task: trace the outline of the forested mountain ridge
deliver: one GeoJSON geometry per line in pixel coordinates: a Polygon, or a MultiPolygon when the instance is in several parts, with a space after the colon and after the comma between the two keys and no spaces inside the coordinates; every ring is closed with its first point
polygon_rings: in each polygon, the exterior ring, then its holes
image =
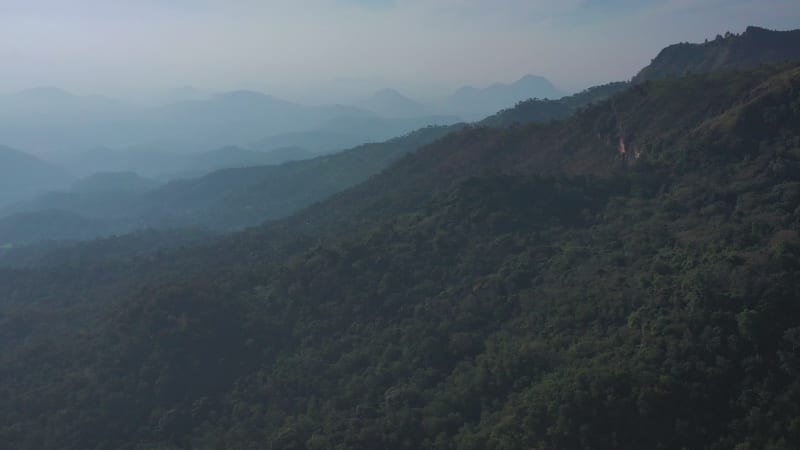
{"type": "Polygon", "coordinates": [[[688,73],[699,73],[756,67],[762,64],[774,64],[800,58],[800,30],[776,31],[750,25],[741,35],[728,32],[725,36],[719,35],[713,40],[701,44],[683,43],[673,45],[663,49],[655,59],[631,80],[635,83],[668,77],[682,76],[688,73]]]}
{"type": "Polygon", "coordinates": [[[544,175],[548,174],[607,176],[637,165],[670,172],[722,163],[731,150],[711,152],[729,143],[736,143],[730,148],[740,148],[760,126],[759,136],[779,133],[779,126],[786,126],[785,115],[794,110],[788,105],[767,108],[768,117],[741,117],[752,108],[765,108],[761,102],[780,101],[793,96],[792,87],[796,82],[797,63],[747,72],[698,75],[677,79],[652,82],[623,91],[609,100],[582,110],[565,120],[548,124],[533,123],[505,129],[474,126],[452,133],[404,158],[383,173],[363,184],[333,197],[329,201],[289,218],[294,229],[307,226],[316,232],[340,219],[346,224],[354,217],[363,218],[413,210],[433,192],[448,188],[468,178],[493,173],[544,175]],[[620,154],[622,143],[627,153],[620,154]],[[705,151],[693,151],[698,146],[705,151]]]}
{"type": "Polygon", "coordinates": [[[700,76],[640,84],[561,122],[499,129],[472,127],[451,134],[406,157],[375,177],[295,216],[209,244],[124,265],[0,271],[4,351],[0,353],[0,442],[11,448],[216,448],[361,449],[796,448],[800,442],[796,419],[800,413],[798,279],[800,272],[800,64],[700,76]],[[52,316],[74,319],[80,331],[61,330],[57,338],[40,330],[52,316]],[[86,305],[106,307],[82,318],[86,305]]]}

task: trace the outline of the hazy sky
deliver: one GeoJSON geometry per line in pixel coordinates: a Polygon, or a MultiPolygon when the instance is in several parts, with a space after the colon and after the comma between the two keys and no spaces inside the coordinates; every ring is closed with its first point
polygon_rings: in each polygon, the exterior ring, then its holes
{"type": "Polygon", "coordinates": [[[272,87],[277,90],[318,85],[337,78],[357,78],[413,90],[425,86],[449,87],[468,83],[478,85],[493,81],[512,81],[528,73],[546,76],[561,88],[572,90],[603,82],[629,78],[665,45],[680,41],[699,41],[727,30],[741,32],[748,23],[779,29],[800,28],[800,1],[791,0],[315,0],[0,0],[0,92],[42,85],[58,86],[84,93],[114,94],[185,85],[224,89],[253,85],[272,87]]]}

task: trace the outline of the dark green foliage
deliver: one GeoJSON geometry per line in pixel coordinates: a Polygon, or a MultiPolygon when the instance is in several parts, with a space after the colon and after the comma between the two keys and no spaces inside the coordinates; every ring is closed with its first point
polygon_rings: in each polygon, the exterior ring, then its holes
{"type": "Polygon", "coordinates": [[[125,260],[146,256],[151,257],[156,254],[209,240],[217,235],[202,229],[179,229],[177,230],[145,230],[119,236],[78,243],[79,242],[48,241],[21,247],[9,246],[0,249],[0,267],[28,267],[69,265],[78,266],[90,263],[125,260]]]}
{"type": "Polygon", "coordinates": [[[133,261],[0,272],[0,447],[13,448],[472,449],[792,449],[800,447],[800,283],[800,107],[800,68],[795,64],[747,72],[697,76],[637,85],[560,123],[497,129],[472,127],[457,131],[403,159],[379,175],[293,217],[200,246],[133,261]]]}

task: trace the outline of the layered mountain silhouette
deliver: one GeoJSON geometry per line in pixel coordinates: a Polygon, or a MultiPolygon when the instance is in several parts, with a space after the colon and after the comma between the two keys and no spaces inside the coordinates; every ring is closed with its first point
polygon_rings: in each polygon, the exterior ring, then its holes
{"type": "MultiPolygon", "coordinates": [[[[110,173],[92,176],[77,183],[71,190],[48,193],[27,201],[19,202],[1,211],[0,244],[32,243],[40,239],[82,239],[146,228],[173,228],[202,227],[220,230],[230,230],[258,224],[268,219],[284,217],[328,196],[357,184],[378,173],[403,156],[443,136],[459,126],[447,127],[430,127],[381,143],[363,145],[335,154],[281,164],[226,169],[196,178],[174,181],[160,186],[149,179],[151,189],[113,189],[129,183],[142,185],[148,182],[136,177],[141,183],[136,183],[130,173],[110,173]],[[66,227],[51,237],[44,236],[47,229],[26,235],[27,220],[35,221],[41,218],[31,213],[53,211],[70,212],[64,218],[73,223],[76,216],[101,221],[93,233],[88,225],[70,238],[69,231],[77,228],[66,227]],[[97,189],[84,189],[88,186],[105,187],[97,189]]],[[[54,216],[48,221],[55,226],[59,216],[54,216]]],[[[240,151],[236,149],[223,149],[224,153],[240,151]]]]}
{"type": "Polygon", "coordinates": [[[179,152],[156,146],[148,148],[133,148],[121,150],[106,148],[99,148],[60,157],[56,162],[76,176],[83,177],[100,172],[134,172],[141,175],[166,181],[178,178],[201,176],[214,171],[224,169],[259,165],[276,164],[313,157],[315,154],[303,148],[295,147],[271,147],[267,150],[252,150],[236,146],[227,146],[213,150],[196,152],[179,152]]]}
{"type": "MultiPolygon", "coordinates": [[[[115,171],[122,167],[133,167],[137,172],[166,180],[177,177],[203,177],[169,185],[144,196],[141,191],[135,199],[128,193],[123,194],[124,199],[114,198],[118,193],[93,197],[74,192],[51,193],[5,210],[4,216],[38,211],[61,210],[96,219],[113,219],[116,225],[99,227],[98,235],[148,227],[173,227],[200,226],[227,229],[253,225],[269,218],[282,217],[340,190],[354,185],[391,164],[398,157],[444,134],[445,128],[425,130],[402,139],[364,148],[371,151],[355,150],[332,156],[284,166],[231,170],[202,176],[217,169],[279,164],[291,160],[310,158],[314,151],[324,151],[325,147],[314,147],[321,141],[323,145],[344,147],[358,141],[358,129],[369,128],[375,137],[399,134],[405,129],[420,126],[419,119],[411,118],[377,119],[369,113],[357,114],[344,118],[332,119],[325,126],[326,131],[275,136],[258,144],[257,148],[275,148],[270,152],[254,151],[236,147],[227,147],[212,151],[185,155],[157,149],[123,152],[100,149],[82,159],[76,159],[70,167],[91,167],[92,162],[106,161],[86,173],[115,171]],[[281,144],[303,141],[313,149],[280,148],[281,144]]],[[[485,119],[479,125],[499,128],[564,119],[589,106],[603,101],[631,87],[631,83],[619,82],[596,87],[556,100],[528,99],[485,119]]],[[[774,32],[751,27],[742,35],[734,35],[704,44],[692,44],[690,48],[699,48],[707,61],[720,61],[729,56],[729,47],[743,40],[763,43],[764,50],[756,60],[744,58],[738,64],[739,68],[756,67],[771,56],[777,63],[796,46],[794,32],[774,32]],[[776,48],[784,49],[783,53],[772,51],[776,48]]],[[[278,104],[298,112],[304,108],[256,93],[245,91],[218,96],[216,101],[230,106],[232,117],[245,108],[252,108],[253,114],[263,114],[272,109],[264,104],[278,104]]],[[[189,107],[190,101],[176,109],[194,113],[205,110],[210,121],[215,115],[212,106],[201,100],[204,108],[189,107]]],[[[683,69],[673,64],[677,73],[689,73],[688,65],[699,64],[696,60],[685,59],[683,69]]],[[[387,90],[381,95],[397,101],[399,94],[387,90]]],[[[346,107],[331,107],[337,114],[353,110],[346,107]]],[[[662,64],[658,57],[642,74],[662,64]]],[[[442,117],[443,123],[455,119],[442,117]]],[[[399,103],[408,104],[401,95],[399,103]]]]}
{"type": "Polygon", "coordinates": [[[269,150],[291,146],[299,146],[315,152],[338,150],[367,142],[382,141],[426,125],[451,124],[460,121],[456,116],[416,117],[399,120],[381,117],[375,113],[356,107],[341,105],[304,106],[255,91],[234,91],[153,107],[135,106],[98,96],[80,96],[52,88],[39,88],[0,97],[0,132],[6,145],[59,153],[99,147],[124,148],[163,148],[179,152],[207,151],[231,145],[249,147],[277,136],[296,135],[299,139],[258,150],[269,150]],[[344,146],[328,145],[321,139],[314,140],[315,134],[328,133],[343,121],[350,124],[344,146]]]}

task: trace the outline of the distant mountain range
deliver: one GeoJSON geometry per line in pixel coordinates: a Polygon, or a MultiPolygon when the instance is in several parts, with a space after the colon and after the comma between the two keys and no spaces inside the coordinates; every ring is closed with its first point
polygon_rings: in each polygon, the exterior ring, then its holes
{"type": "Polygon", "coordinates": [[[100,172],[78,180],[71,185],[70,191],[77,193],[95,193],[104,192],[141,193],[155,188],[159,183],[155,180],[143,177],[133,172],[100,172]]]}
{"type": "Polygon", "coordinates": [[[500,110],[512,107],[519,102],[525,101],[529,99],[558,99],[566,95],[543,76],[527,75],[517,81],[509,84],[496,83],[480,88],[469,86],[460,87],[457,91],[440,101],[427,104],[414,100],[393,89],[387,88],[376,92],[370,97],[355,104],[359,107],[374,112],[384,117],[415,117],[437,113],[445,112],[471,120],[481,119],[500,110]]]}
{"type": "Polygon", "coordinates": [[[381,89],[365,99],[354,103],[358,107],[386,118],[407,118],[446,114],[467,119],[471,121],[481,119],[500,110],[512,107],[518,103],[531,99],[558,99],[566,95],[543,76],[527,75],[517,81],[509,84],[495,83],[485,87],[464,86],[444,98],[422,102],[411,98],[392,88],[381,89]]]}
{"type": "MultiPolygon", "coordinates": [[[[349,146],[365,142],[384,140],[426,125],[455,123],[461,119],[451,116],[415,116],[413,121],[401,121],[353,106],[339,105],[304,106],[254,91],[235,91],[203,97],[192,92],[183,93],[192,99],[154,107],[140,107],[99,96],[79,96],[54,88],[39,88],[0,96],[0,134],[5,144],[18,148],[56,154],[95,147],[128,148],[163,148],[179,152],[199,152],[232,145],[247,147],[274,137],[292,135],[303,138],[329,132],[343,122],[351,125],[347,132],[349,146]]],[[[326,146],[324,142],[305,139],[313,151],[330,151],[344,147],[326,146]]],[[[281,145],[260,150],[271,150],[279,147],[298,146],[298,142],[287,142],[281,145]]]]}
{"type": "MultiPolygon", "coordinates": [[[[79,96],[54,87],[42,87],[0,96],[0,134],[4,144],[28,151],[56,154],[100,147],[117,149],[134,147],[167,149],[172,152],[190,152],[207,151],[227,146],[235,146],[269,150],[284,147],[301,147],[314,153],[323,153],[350,147],[366,142],[379,142],[427,125],[449,125],[466,119],[476,120],[530,98],[559,98],[564,94],[545,78],[529,75],[511,84],[497,83],[484,88],[464,87],[440,102],[423,103],[412,99],[393,89],[382,89],[368,98],[354,101],[352,105],[305,106],[259,92],[243,90],[213,94],[189,87],[175,89],[166,96],[174,101],[160,106],[140,106],[97,95],[79,96]]],[[[113,170],[129,170],[133,168],[118,167],[113,170]]]]}
{"type": "Polygon", "coordinates": [[[97,172],[134,172],[138,174],[167,181],[171,179],[198,176],[221,169],[259,165],[280,164],[284,162],[309,158],[316,155],[305,148],[268,146],[268,150],[258,151],[235,146],[226,146],[214,150],[195,152],[176,152],[166,148],[135,148],[120,150],[105,148],[97,148],[80,153],[63,156],[56,161],[75,176],[84,177],[97,172]]]}
{"type": "MultiPolygon", "coordinates": [[[[268,219],[284,217],[315,202],[361,182],[378,173],[395,161],[459,127],[459,125],[447,127],[430,127],[381,143],[362,145],[339,153],[278,165],[268,165],[221,170],[199,177],[174,181],[164,184],[129,173],[111,173],[97,174],[76,182],[71,188],[45,194],[0,210],[0,244],[22,244],[44,239],[83,239],[147,228],[170,228],[201,227],[218,230],[230,230],[258,224],[268,219]],[[46,217],[47,227],[25,225],[30,221],[37,223],[46,217]],[[59,220],[65,220],[63,228],[56,225],[59,220]],[[86,227],[72,226],[82,222],[86,227]]],[[[242,151],[235,149],[222,149],[223,153],[242,151]]]]}

